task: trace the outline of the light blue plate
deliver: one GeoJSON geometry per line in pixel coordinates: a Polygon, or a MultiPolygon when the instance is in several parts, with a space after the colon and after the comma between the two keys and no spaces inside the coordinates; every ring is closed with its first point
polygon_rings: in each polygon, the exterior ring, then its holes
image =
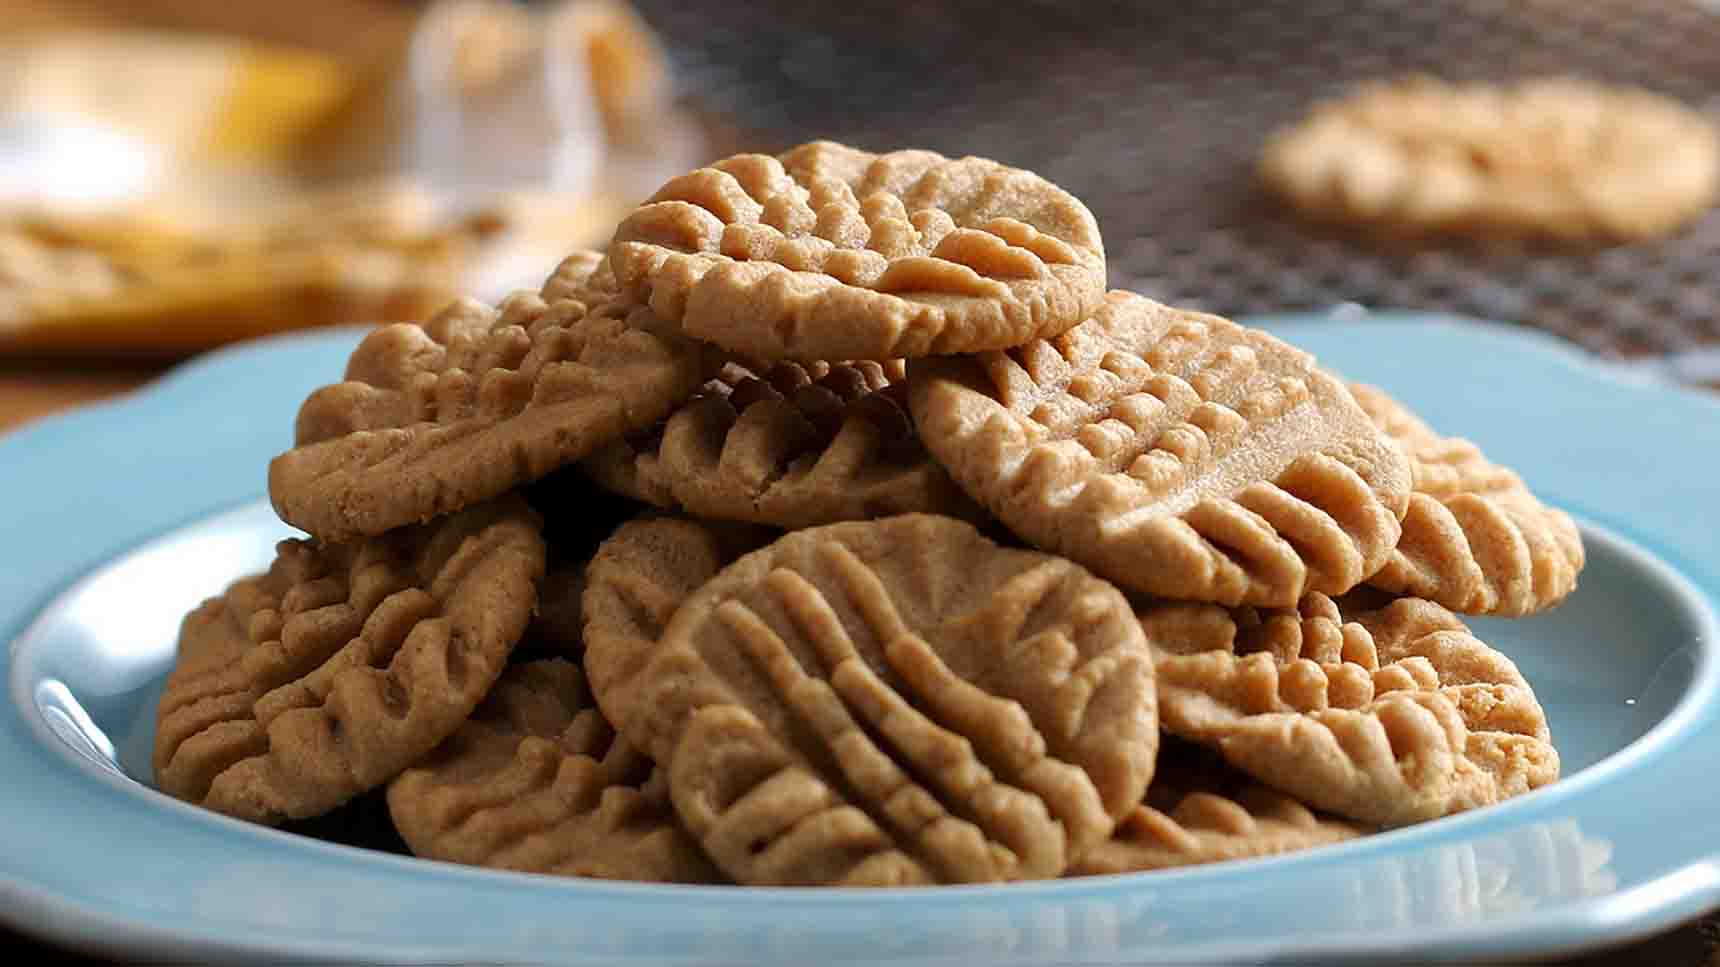
{"type": "Polygon", "coordinates": [[[293,411],[306,392],[338,375],[357,334],[349,330],[284,338],[206,356],[138,395],[38,424],[0,441],[0,640],[13,641],[0,717],[0,916],[21,928],[82,945],[159,957],[530,963],[1083,963],[1370,959],[1410,951],[1418,958],[1491,958],[1579,949],[1660,930],[1720,902],[1720,678],[1713,604],[1720,595],[1720,405],[1690,393],[1620,379],[1547,338],[1520,331],[1401,314],[1337,321],[1308,317],[1259,320],[1347,375],[1383,385],[1445,431],[1469,436],[1583,521],[1590,560],[1577,593],[1559,609],[1528,621],[1477,621],[1481,635],[1512,656],[1539,692],[1564,759],[1564,781],[1504,805],[1300,855],[1162,873],[1011,886],[863,892],[618,885],[480,871],[350,849],[228,820],[170,800],[127,776],[146,779],[153,708],[180,616],[201,597],[268,560],[270,541],[285,532],[260,499],[267,460],[288,444],[293,411]]]}

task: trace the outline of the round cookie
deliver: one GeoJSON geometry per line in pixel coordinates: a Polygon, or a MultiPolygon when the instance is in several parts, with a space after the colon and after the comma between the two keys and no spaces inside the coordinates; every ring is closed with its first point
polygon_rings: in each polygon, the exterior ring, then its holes
{"type": "Polygon", "coordinates": [[[182,626],[179,657],[158,705],[153,763],[157,787],[178,798],[261,824],[314,816],[391,779],[457,729],[492,686],[530,620],[546,556],[537,516],[515,496],[469,508],[443,520],[352,544],[331,545],[305,540],[283,540],[268,572],[241,580],[188,615],[182,626]]]}
{"type": "MultiPolygon", "coordinates": [[[[579,459],[612,440],[654,424],[695,391],[716,366],[711,354],[644,309],[618,301],[594,302],[516,293],[495,310],[470,300],[459,300],[424,324],[396,324],[373,331],[353,352],[343,382],[317,390],[303,404],[296,422],[296,446],[270,462],[268,489],[281,518],[325,540],[347,540],[422,521],[507,492],[579,459]]],[[[598,264],[586,259],[564,267],[545,284],[553,296],[591,286],[598,264]]]]}
{"type": "Polygon", "coordinates": [[[963,488],[1019,536],[1048,551],[1064,554],[1124,587],[1159,596],[1224,603],[1291,606],[1307,590],[1342,594],[1381,568],[1397,542],[1410,488],[1409,464],[1398,447],[1379,433],[1339,381],[1317,368],[1311,356],[1259,331],[1216,317],[1169,308],[1133,293],[1113,291],[1098,314],[1065,334],[1008,351],[910,362],[910,396],[913,419],[927,447],[963,488]]]}
{"type": "Polygon", "coordinates": [[[1457,617],[1432,602],[1408,598],[1346,618],[1325,595],[1311,594],[1294,610],[1228,613],[1212,605],[1171,603],[1145,604],[1139,614],[1154,655],[1162,726],[1166,732],[1207,745],[1247,774],[1316,808],[1369,823],[1391,826],[1421,821],[1500,801],[1557,780],[1560,766],[1542,709],[1512,661],[1474,637],[1457,617]]]}
{"type": "Polygon", "coordinates": [[[782,362],[757,371],[734,364],[652,431],[610,444],[583,462],[584,469],[607,488],[650,503],[699,516],[793,528],[912,512],[938,512],[972,519],[983,514],[925,451],[907,414],[906,389],[901,369],[872,362],[805,364],[782,362]]]}
{"type": "Polygon", "coordinates": [[[966,523],[929,514],[798,530],[730,564],[684,601],[657,642],[635,639],[644,651],[605,663],[631,672],[594,682],[603,706],[622,715],[616,724],[665,769],[676,812],[713,861],[739,883],[897,885],[1052,877],[1110,834],[1115,819],[1137,804],[1152,773],[1157,736],[1150,658],[1126,601],[1118,591],[1066,559],[996,546],[966,523]]]}
{"type": "Polygon", "coordinates": [[[1157,767],[1145,800],[1122,819],[1110,839],[1091,850],[1065,874],[1071,876],[1131,873],[1283,854],[1349,840],[1367,834],[1365,827],[1314,812],[1295,798],[1248,779],[1232,768],[1184,753],[1171,741],[1161,745],[1157,767]]]}
{"type": "Polygon", "coordinates": [[[1531,236],[1571,241],[1644,239],[1666,234],[1710,207],[1720,183],[1720,146],[1712,126],[1699,114],[1670,99],[1643,90],[1609,87],[1569,78],[1534,79],[1512,86],[1455,84],[1420,76],[1364,86],[1345,98],[1317,106],[1307,119],[1271,138],[1261,161],[1262,180],[1301,214],[1315,220],[1361,224],[1383,235],[1531,236]]]}
{"type": "Polygon", "coordinates": [[[1573,591],[1586,558],[1579,531],[1569,515],[1541,503],[1514,472],[1488,461],[1478,448],[1467,440],[1440,436],[1404,406],[1375,387],[1351,383],[1351,393],[1383,433],[1399,443],[1410,459],[1413,487],[1399,542],[1384,567],[1367,580],[1370,585],[1396,593],[1427,599],[1464,614],[1523,616],[1551,607],[1573,591]]]}
{"type": "Polygon", "coordinates": [[[397,829],[416,856],[517,871],[657,882],[717,883],[719,875],[677,824],[665,798],[648,792],[653,763],[617,737],[593,704],[577,665],[560,658],[511,665],[468,721],[424,759],[395,778],[388,788],[388,807],[397,829]]]}
{"type": "Polygon", "coordinates": [[[777,533],[764,528],[663,516],[644,516],[624,524],[601,544],[584,572],[585,588],[582,595],[584,664],[594,697],[609,721],[621,724],[640,700],[635,688],[644,663],[648,661],[675,611],[696,591],[735,559],[770,542],[777,533]]]}
{"type": "Polygon", "coordinates": [[[821,140],[778,155],[739,154],[670,181],[620,224],[608,252],[621,288],[691,334],[758,360],[881,359],[999,349],[1063,331],[1095,311],[1103,298],[1107,268],[1095,218],[1078,199],[1037,175],[981,158],[949,159],[929,151],[896,151],[879,155],[821,140]]]}

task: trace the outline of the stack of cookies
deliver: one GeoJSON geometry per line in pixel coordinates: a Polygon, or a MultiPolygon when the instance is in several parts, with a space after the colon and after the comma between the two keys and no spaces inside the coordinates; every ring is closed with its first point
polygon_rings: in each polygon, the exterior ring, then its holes
{"type": "Polygon", "coordinates": [[[620,224],[607,251],[572,254],[543,287],[491,307],[463,300],[424,323],[376,329],[353,353],[343,381],[312,393],[297,415],[296,446],[270,464],[269,491],[281,517],[312,536],[281,543],[275,563],[189,614],[157,717],[156,783],[169,794],[263,824],[298,821],[383,789],[392,826],[416,855],[504,869],[684,883],[895,885],[1014,880],[1153,869],[1307,848],[1496,802],[1556,780],[1559,761],[1534,694],[1510,660],[1476,638],[1454,614],[1524,615],[1555,604],[1573,589],[1584,553],[1573,523],[1464,441],[1442,437],[1380,391],[1347,384],[1269,334],[1107,288],[1103,241],[1087,207],[1043,178],[987,160],[905,150],[879,155],[819,141],[777,156],[739,155],[672,180],[620,224]]]}

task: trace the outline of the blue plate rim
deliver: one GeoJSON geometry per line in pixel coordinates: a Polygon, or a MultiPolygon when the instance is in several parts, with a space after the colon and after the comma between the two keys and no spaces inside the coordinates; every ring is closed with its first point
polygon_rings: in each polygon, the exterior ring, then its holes
{"type": "MultiPolygon", "coordinates": [[[[256,944],[234,943],[215,934],[195,936],[196,931],[169,929],[112,915],[98,907],[83,908],[76,901],[36,889],[8,874],[0,878],[1,917],[65,940],[99,943],[104,937],[124,944],[126,936],[153,949],[185,948],[245,954],[319,957],[351,950],[300,942],[283,945],[277,940],[256,944]],[[40,921],[19,922],[24,911],[51,915],[69,926],[65,934],[40,921]],[[86,929],[95,926],[99,932],[92,936],[86,929]]],[[[1638,884],[1623,892],[1568,904],[1557,911],[1559,920],[1574,921],[1556,926],[1567,932],[1568,949],[1576,949],[1597,939],[1616,940],[1662,928],[1720,902],[1720,865],[1710,853],[1668,871],[1655,881],[1638,884]],[[1619,909],[1633,911],[1629,917],[1618,914],[1619,909]],[[1683,884],[1669,892],[1665,884],[1683,884]]],[[[224,350],[202,357],[134,394],[41,422],[0,441],[0,456],[20,446],[17,441],[68,436],[86,424],[120,420],[161,408],[179,391],[226,369],[253,364],[274,342],[344,342],[354,338],[352,330],[295,334],[224,350]]],[[[1712,718],[1714,682],[1719,673],[1712,649],[1701,651],[1695,686],[1681,698],[1671,713],[1648,733],[1592,770],[1570,781],[1573,786],[1594,785],[1631,763],[1662,751],[1687,731],[1697,729],[1705,712],[1712,718]]],[[[1535,950],[1548,953],[1546,933],[1553,925],[1544,913],[1520,917],[1521,923],[1494,923],[1479,937],[1473,928],[1461,927],[1430,935],[1426,928],[1413,928],[1418,943],[1451,948],[1463,956],[1512,951],[1532,933],[1541,938],[1535,950]]],[[[1552,352],[1594,377],[1611,382],[1631,382],[1548,335],[1448,316],[1387,316],[1370,316],[1369,326],[1389,321],[1501,334],[1523,351],[1552,352]]],[[[1383,949],[1390,934],[1375,934],[1354,944],[1329,943],[1295,948],[1296,955],[1358,956],[1383,949]]],[[[1306,325],[1332,326],[1324,316],[1275,316],[1270,328],[1284,334],[1306,325]]],[[[157,534],[175,531],[187,521],[212,516],[206,507],[190,508],[156,530],[157,534]]],[[[527,875],[451,868],[462,874],[525,881],[549,879],[527,875]]],[[[12,639],[12,653],[32,634],[41,618],[39,601],[25,630],[12,639]]],[[[1673,573],[1707,603],[1712,619],[1714,596],[1674,568],[1673,573]]],[[[1283,948],[1241,944],[1228,952],[1251,955],[1283,953],[1283,948]]],[[[390,940],[377,950],[417,959],[422,952],[390,940]]],[[[1082,893],[1120,878],[1098,877],[1076,886],[1058,883],[1056,887],[1082,893]]],[[[96,573],[87,570],[70,587],[60,583],[46,592],[56,600],[96,573]]],[[[1015,888],[977,887],[940,891],[955,897],[1015,888]]],[[[106,782],[125,782],[90,763],[79,763],[106,782]]],[[[377,856],[377,860],[421,866],[423,861],[377,856]]],[[[9,694],[26,686],[13,680],[10,661],[7,670],[9,694]]],[[[636,886],[622,890],[650,895],[662,887],[636,886]]],[[[1619,537],[1634,554],[1643,549],[1626,534],[1619,537]]],[[[173,807],[201,813],[193,807],[160,797],[173,807]]],[[[229,510],[243,509],[251,500],[229,501],[229,510]]],[[[345,851],[350,848],[317,843],[322,848],[345,851]]],[[[926,899],[923,892],[907,894],[917,901],[926,899]]],[[[868,894],[881,900],[894,891],[868,894]]],[[[250,829],[273,837],[288,834],[250,829]]],[[[1207,953],[1227,954],[1222,948],[1208,948],[1207,953]]],[[[17,616],[0,613],[0,622],[17,616]]],[[[1595,523],[1601,534],[1609,528],[1595,523]]],[[[760,891],[767,894],[798,891],[760,891]]],[[[1646,559],[1659,563],[1651,552],[1646,559]]]]}

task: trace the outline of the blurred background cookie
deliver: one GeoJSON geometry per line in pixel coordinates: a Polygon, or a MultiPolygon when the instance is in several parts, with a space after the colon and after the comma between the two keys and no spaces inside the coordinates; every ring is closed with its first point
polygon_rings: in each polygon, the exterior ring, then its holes
{"type": "Polygon", "coordinates": [[[1675,100],[1646,91],[1564,78],[1531,79],[1513,85],[1453,84],[1423,75],[1362,86],[1346,97],[1316,105],[1307,118],[1269,139],[1260,164],[1264,183],[1300,213],[1314,220],[1351,223],[1390,237],[1435,234],[1548,238],[1567,242],[1647,239],[1670,232],[1710,207],[1720,183],[1720,141],[1708,120],[1675,100]]]}

